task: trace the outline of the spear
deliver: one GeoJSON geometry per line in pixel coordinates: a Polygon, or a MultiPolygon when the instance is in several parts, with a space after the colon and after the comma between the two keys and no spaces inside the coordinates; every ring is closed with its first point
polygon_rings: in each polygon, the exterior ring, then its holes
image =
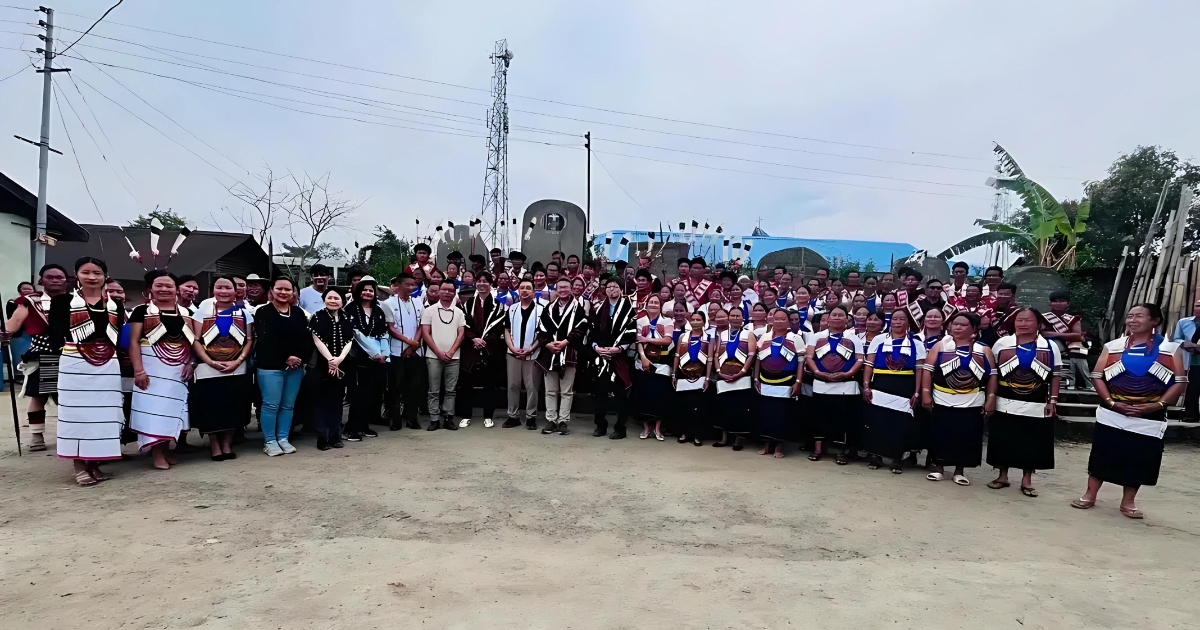
{"type": "MultiPolygon", "coordinates": [[[[19,456],[23,456],[21,445],[18,413],[18,409],[15,390],[16,386],[15,371],[13,365],[10,346],[5,325],[5,319],[0,316],[0,351],[3,355],[4,365],[8,367],[9,375],[13,378],[9,388],[15,435],[19,456]]],[[[0,304],[4,303],[1,295],[0,297],[0,304]]]]}

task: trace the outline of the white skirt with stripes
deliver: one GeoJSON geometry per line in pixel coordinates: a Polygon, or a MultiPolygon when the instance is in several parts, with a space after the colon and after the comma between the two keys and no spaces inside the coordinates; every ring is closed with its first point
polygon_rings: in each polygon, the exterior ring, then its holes
{"type": "Polygon", "coordinates": [[[190,429],[188,418],[188,386],[181,378],[183,365],[170,365],[163,362],[154,352],[151,346],[141,346],[142,365],[149,378],[149,387],[145,390],[133,386],[130,422],[131,429],[138,434],[138,445],[142,451],[156,444],[176,440],[180,433],[190,429]]]}
{"type": "Polygon", "coordinates": [[[120,436],[125,424],[120,369],[116,356],[100,366],[93,365],[77,355],[64,353],[61,357],[58,381],[57,455],[63,458],[89,460],[117,460],[121,458],[120,436]]]}

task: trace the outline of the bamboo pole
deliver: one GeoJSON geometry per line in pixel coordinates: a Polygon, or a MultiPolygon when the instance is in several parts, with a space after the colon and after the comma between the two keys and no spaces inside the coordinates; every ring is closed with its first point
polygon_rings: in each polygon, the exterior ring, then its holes
{"type": "Polygon", "coordinates": [[[1114,327],[1113,320],[1114,316],[1113,311],[1115,300],[1123,277],[1129,254],[1129,246],[1124,246],[1114,282],[1107,305],[1104,318],[1101,324],[1106,339],[1115,337],[1112,330],[1114,327]]]}
{"type": "Polygon", "coordinates": [[[1152,255],[1150,250],[1157,232],[1157,222],[1163,207],[1167,190],[1170,180],[1168,179],[1164,184],[1152,219],[1148,227],[1142,248],[1138,253],[1139,260],[1133,278],[1130,291],[1127,296],[1127,303],[1122,311],[1122,315],[1139,302],[1138,296],[1144,292],[1144,288],[1148,281],[1147,277],[1147,271],[1152,263],[1152,255]]]}
{"type": "Polygon", "coordinates": [[[1156,303],[1161,304],[1161,290],[1172,255],[1174,249],[1175,237],[1177,229],[1177,209],[1172,209],[1168,218],[1156,263],[1153,268],[1153,272],[1142,296],[1139,302],[1156,303]]]}

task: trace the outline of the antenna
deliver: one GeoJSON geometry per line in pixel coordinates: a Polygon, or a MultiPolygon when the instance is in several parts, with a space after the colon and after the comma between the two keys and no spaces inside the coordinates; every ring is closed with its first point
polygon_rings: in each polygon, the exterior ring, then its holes
{"type": "Polygon", "coordinates": [[[509,128],[506,95],[507,71],[514,54],[508,50],[506,40],[498,40],[495,45],[495,51],[489,56],[494,68],[492,83],[493,104],[488,113],[488,153],[481,215],[487,224],[484,237],[491,247],[498,247],[505,252],[509,252],[509,234],[511,230],[509,219],[507,169],[507,137],[509,128]]]}

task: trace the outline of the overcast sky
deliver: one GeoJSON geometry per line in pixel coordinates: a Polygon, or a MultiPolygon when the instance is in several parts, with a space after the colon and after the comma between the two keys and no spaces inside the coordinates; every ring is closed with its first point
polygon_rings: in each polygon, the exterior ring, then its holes
{"type": "MultiPolygon", "coordinates": [[[[100,214],[89,199],[55,105],[51,144],[66,154],[51,158],[50,203],[80,222],[122,223],[159,205],[172,208],[205,229],[236,228],[223,207],[237,207],[223,187],[268,163],[278,171],[331,173],[333,187],[363,204],[355,219],[360,231],[335,235],[334,243],[365,242],[376,223],[411,237],[417,215],[427,225],[448,219],[464,223],[480,213],[493,42],[505,37],[515,56],[510,71],[510,211],[517,217],[535,200],[558,197],[584,206],[586,187],[582,133],[593,133],[592,202],[593,229],[657,229],[658,221],[707,220],[733,233],[748,233],[758,221],[769,234],[908,242],[934,251],[975,232],[973,219],[991,216],[991,190],[986,187],[993,140],[1011,150],[1027,172],[1059,197],[1079,197],[1083,180],[1101,178],[1111,161],[1140,144],[1159,144],[1192,159],[1200,149],[1197,119],[1200,3],[1190,2],[776,2],[437,2],[279,0],[182,2],[124,1],[109,21],[476,89],[465,89],[265,54],[102,22],[92,33],[158,49],[88,36],[70,53],[125,68],[103,67],[130,92],[81,59],[59,59],[74,72],[78,87],[57,74],[63,101],[63,116],[100,214]],[[287,107],[375,121],[382,125],[305,114],[222,94],[144,72],[362,112],[275,101],[287,107]],[[258,81],[164,63],[148,57],[358,98],[355,104],[258,81]],[[305,76],[192,56],[201,55],[313,75],[305,76]],[[112,101],[150,122],[180,144],[168,140],[112,101]]],[[[37,138],[42,79],[29,68],[0,85],[0,170],[36,192],[37,150],[10,137],[37,138]]],[[[0,79],[17,71],[34,45],[33,11],[1,10],[0,45],[0,79]]],[[[81,32],[113,1],[55,1],[58,24],[81,32]]],[[[80,34],[63,30],[60,49],[80,34]]]]}

